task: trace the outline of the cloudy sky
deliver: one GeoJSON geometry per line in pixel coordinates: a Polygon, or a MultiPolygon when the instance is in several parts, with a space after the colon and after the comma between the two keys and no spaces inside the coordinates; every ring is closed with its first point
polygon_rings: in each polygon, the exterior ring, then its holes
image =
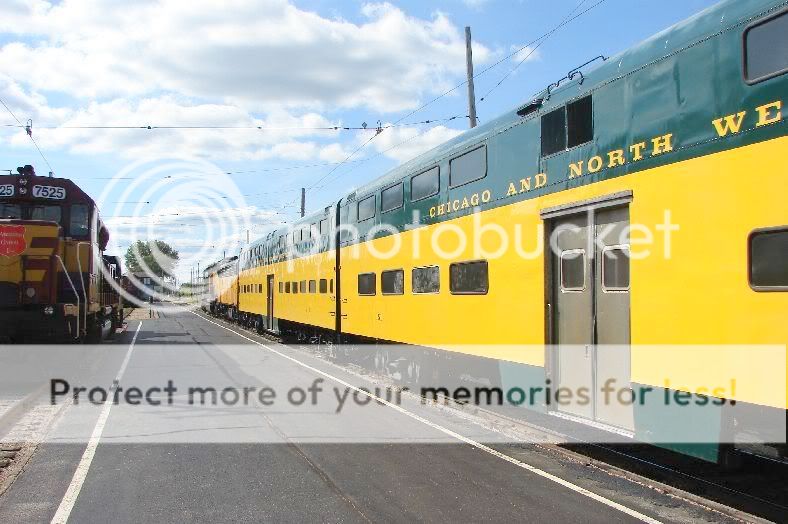
{"type": "Polygon", "coordinates": [[[354,187],[385,173],[388,169],[462,132],[468,127],[465,86],[425,105],[465,80],[464,25],[473,27],[475,71],[489,69],[476,79],[477,98],[484,96],[507,74],[506,80],[479,103],[478,112],[482,122],[514,107],[579,64],[599,54],[612,55],[714,3],[710,0],[607,0],[543,40],[537,40],[572,13],[581,13],[600,0],[418,0],[384,3],[349,0],[189,0],[62,0],[4,0],[0,5],[0,96],[15,116],[0,108],[0,170],[33,163],[40,175],[50,170],[18,123],[32,119],[33,134],[56,176],[71,178],[102,202],[102,215],[111,226],[116,250],[123,250],[132,239],[155,235],[175,245],[184,256],[179,276],[187,278],[196,260],[239,249],[249,228],[251,238],[298,215],[299,187],[309,187],[307,211],[320,209],[354,187]],[[369,142],[378,123],[410,124],[386,129],[369,142]],[[370,130],[331,130],[335,126],[360,128],[364,122],[370,130]]]}

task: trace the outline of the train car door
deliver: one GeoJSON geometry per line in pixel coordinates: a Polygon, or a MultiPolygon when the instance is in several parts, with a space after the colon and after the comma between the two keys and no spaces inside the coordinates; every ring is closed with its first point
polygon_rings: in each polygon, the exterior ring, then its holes
{"type": "Polygon", "coordinates": [[[634,426],[631,399],[630,310],[630,282],[629,209],[627,205],[631,197],[616,195],[604,201],[562,208],[553,217],[550,210],[541,214],[550,220],[551,237],[548,312],[552,329],[551,342],[553,349],[548,362],[555,386],[571,390],[573,401],[553,406],[557,411],[630,431],[634,426]],[[588,393],[588,402],[584,402],[579,394],[581,388],[588,393]]]}
{"type": "Polygon", "coordinates": [[[274,304],[274,275],[270,273],[267,277],[267,321],[266,326],[268,330],[273,330],[273,324],[274,314],[273,310],[274,304]]]}

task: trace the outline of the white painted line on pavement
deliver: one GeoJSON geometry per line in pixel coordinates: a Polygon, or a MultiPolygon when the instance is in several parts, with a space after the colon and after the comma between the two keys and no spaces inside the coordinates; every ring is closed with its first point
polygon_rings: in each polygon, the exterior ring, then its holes
{"type": "MultiPolygon", "coordinates": [[[[113,404],[113,395],[109,394],[105,402],[87,445],[66,492],[50,524],[66,524],[86,478],[113,404]]],[[[124,373],[130,359],[137,337],[142,325],[140,321],[114,382],[113,387],[117,387],[124,373]]]]}
{"type": "Polygon", "coordinates": [[[341,379],[296,359],[232,329],[222,325],[192,311],[192,313],[206,321],[231,332],[280,356],[316,373],[332,380],[346,387],[388,406],[397,411],[456,439],[542,477],[552,481],[569,489],[649,524],[661,524],[660,521],[639,512],[588,490],[550,473],[509,456],[483,444],[426,419],[402,407],[355,386],[341,379]]]}

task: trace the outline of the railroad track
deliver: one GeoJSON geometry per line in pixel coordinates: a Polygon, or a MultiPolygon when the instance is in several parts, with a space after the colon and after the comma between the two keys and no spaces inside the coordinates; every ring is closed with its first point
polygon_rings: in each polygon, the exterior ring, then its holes
{"type": "MultiPolygon", "coordinates": [[[[566,444],[536,443],[531,444],[543,450],[632,481],[744,522],[753,521],[753,516],[781,522],[788,511],[786,488],[783,480],[788,467],[772,460],[768,470],[774,470],[772,474],[765,474],[764,468],[758,466],[758,461],[767,461],[758,456],[742,452],[758,475],[741,474],[741,478],[737,478],[738,472],[728,472],[719,466],[678,455],[645,444],[639,445],[640,450],[636,453],[612,446],[585,442],[530,422],[478,406],[458,402],[451,398],[439,398],[437,404],[477,417],[504,431],[514,428],[515,435],[520,431],[530,435],[536,431],[552,437],[559,437],[566,444]],[[765,491],[770,496],[762,496],[765,491]]],[[[390,377],[381,375],[363,366],[332,363],[326,347],[283,341],[280,337],[267,333],[260,334],[256,331],[220,318],[228,326],[318,357],[330,363],[380,385],[397,388],[402,387],[390,377]]],[[[410,390],[424,402],[432,403],[435,401],[410,390]]]]}

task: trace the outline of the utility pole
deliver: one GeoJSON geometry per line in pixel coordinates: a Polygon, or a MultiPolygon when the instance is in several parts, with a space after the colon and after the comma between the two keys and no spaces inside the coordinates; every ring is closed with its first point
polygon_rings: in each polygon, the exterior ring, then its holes
{"type": "Polygon", "coordinates": [[[472,49],[471,42],[471,30],[470,26],[465,26],[466,48],[466,57],[467,75],[468,93],[469,115],[470,127],[473,128],[477,126],[476,110],[475,93],[474,91],[472,49]]]}
{"type": "Polygon", "coordinates": [[[306,190],[305,188],[301,188],[301,199],[300,216],[303,218],[305,215],[305,200],[306,196],[305,192],[306,190]]]}

